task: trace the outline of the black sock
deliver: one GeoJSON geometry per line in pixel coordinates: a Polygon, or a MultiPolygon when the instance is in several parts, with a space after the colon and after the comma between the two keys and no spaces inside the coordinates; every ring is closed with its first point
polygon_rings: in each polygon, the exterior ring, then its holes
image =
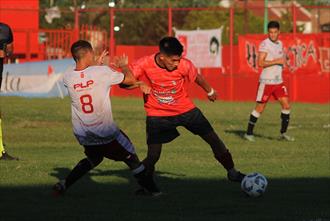
{"type": "Polygon", "coordinates": [[[154,181],[153,176],[152,174],[148,173],[148,172],[145,168],[144,170],[134,175],[134,176],[137,180],[138,184],[152,193],[156,192],[160,192],[159,188],[157,186],[154,181]]]}
{"type": "Polygon", "coordinates": [[[247,135],[253,135],[253,130],[256,123],[258,119],[258,118],[254,116],[251,114],[250,117],[248,124],[247,133],[246,131],[247,135]]]}
{"type": "Polygon", "coordinates": [[[86,158],[85,158],[78,163],[70,173],[65,180],[65,187],[66,189],[69,187],[94,167],[98,165],[102,160],[102,158],[100,162],[97,162],[93,163],[94,165],[86,158]],[[94,164],[98,163],[97,164],[97,165],[94,164]]]}
{"type": "Polygon", "coordinates": [[[290,118],[290,114],[287,114],[281,113],[281,131],[280,129],[281,134],[285,133],[287,130],[289,123],[290,118]]]}

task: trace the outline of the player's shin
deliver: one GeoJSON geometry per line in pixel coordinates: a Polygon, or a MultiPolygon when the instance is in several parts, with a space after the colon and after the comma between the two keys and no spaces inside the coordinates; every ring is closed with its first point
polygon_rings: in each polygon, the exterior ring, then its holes
{"type": "Polygon", "coordinates": [[[2,138],[2,132],[1,121],[1,117],[0,120],[0,157],[1,157],[4,151],[4,148],[2,138]]]}
{"type": "Polygon", "coordinates": [[[153,177],[153,175],[149,173],[147,173],[147,171],[144,165],[141,162],[140,166],[132,170],[132,172],[137,180],[138,184],[152,195],[154,195],[155,196],[160,194],[160,190],[159,189],[155,183],[153,177]]]}
{"type": "Polygon", "coordinates": [[[228,149],[227,151],[221,154],[216,154],[214,155],[218,162],[221,163],[222,166],[228,171],[229,171],[234,168],[234,163],[230,152],[229,151],[228,149]]]}
{"type": "Polygon", "coordinates": [[[282,110],[281,113],[281,131],[280,129],[281,134],[286,133],[289,123],[290,119],[290,110],[282,110]]]}
{"type": "Polygon", "coordinates": [[[69,188],[69,187],[84,175],[93,168],[95,167],[102,162],[103,158],[95,159],[92,160],[90,159],[85,158],[78,163],[70,173],[65,180],[65,189],[69,188]]]}
{"type": "Polygon", "coordinates": [[[249,135],[253,135],[253,130],[255,125],[257,121],[260,116],[260,113],[255,110],[253,110],[251,114],[249,119],[248,126],[246,134],[249,135]]]}

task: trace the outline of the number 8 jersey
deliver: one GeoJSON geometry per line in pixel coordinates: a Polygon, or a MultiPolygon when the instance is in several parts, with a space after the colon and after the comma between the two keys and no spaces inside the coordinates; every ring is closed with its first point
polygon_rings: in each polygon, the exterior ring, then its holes
{"type": "Polygon", "coordinates": [[[111,85],[120,84],[124,79],[124,74],[115,71],[106,66],[91,66],[83,70],[77,71],[72,70],[64,74],[64,85],[67,87],[69,95],[71,99],[71,106],[73,130],[77,139],[81,145],[100,145],[109,143],[118,136],[119,130],[113,120],[110,96],[111,85]]]}

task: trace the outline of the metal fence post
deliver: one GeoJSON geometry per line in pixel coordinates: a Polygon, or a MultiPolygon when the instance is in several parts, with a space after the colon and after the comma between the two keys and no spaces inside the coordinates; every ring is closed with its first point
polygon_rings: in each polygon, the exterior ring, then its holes
{"type": "Polygon", "coordinates": [[[230,77],[229,86],[229,100],[233,100],[233,52],[234,34],[234,9],[232,5],[230,8],[230,38],[229,36],[230,44],[230,74],[229,79],[230,77]]]}
{"type": "Polygon", "coordinates": [[[79,39],[79,9],[76,8],[74,13],[75,13],[74,28],[74,35],[73,40],[76,41],[79,39]]]}
{"type": "Polygon", "coordinates": [[[168,6],[168,36],[172,36],[172,18],[173,20],[172,15],[172,8],[170,4],[168,6]]]}
{"type": "MultiPolygon", "coordinates": [[[[296,73],[294,73],[291,75],[292,79],[292,100],[295,101],[297,100],[297,78],[296,73]]],[[[296,7],[293,1],[292,5],[293,27],[293,39],[296,39],[296,31],[297,25],[296,27],[296,22],[297,18],[296,20],[297,15],[296,11],[296,7]]]]}
{"type": "Polygon", "coordinates": [[[115,45],[114,28],[114,8],[110,8],[110,50],[109,54],[110,56],[110,60],[115,54],[115,45]]]}

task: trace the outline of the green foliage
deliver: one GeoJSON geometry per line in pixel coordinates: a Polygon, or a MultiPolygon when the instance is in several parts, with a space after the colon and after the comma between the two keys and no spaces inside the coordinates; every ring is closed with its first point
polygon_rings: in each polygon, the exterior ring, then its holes
{"type": "MultiPolygon", "coordinates": [[[[229,10],[225,9],[223,10],[216,10],[190,11],[185,18],[182,28],[186,30],[192,30],[200,28],[201,29],[207,29],[218,28],[222,26],[224,27],[223,32],[223,44],[229,44],[229,40],[230,34],[229,32],[230,24],[229,25],[230,19],[229,10]]],[[[247,12],[247,16],[248,20],[246,22],[244,19],[244,12],[236,8],[234,16],[234,43],[237,43],[238,39],[238,35],[244,34],[244,25],[248,26],[248,33],[261,33],[262,31],[263,19],[255,16],[249,12],[247,12]]]]}

